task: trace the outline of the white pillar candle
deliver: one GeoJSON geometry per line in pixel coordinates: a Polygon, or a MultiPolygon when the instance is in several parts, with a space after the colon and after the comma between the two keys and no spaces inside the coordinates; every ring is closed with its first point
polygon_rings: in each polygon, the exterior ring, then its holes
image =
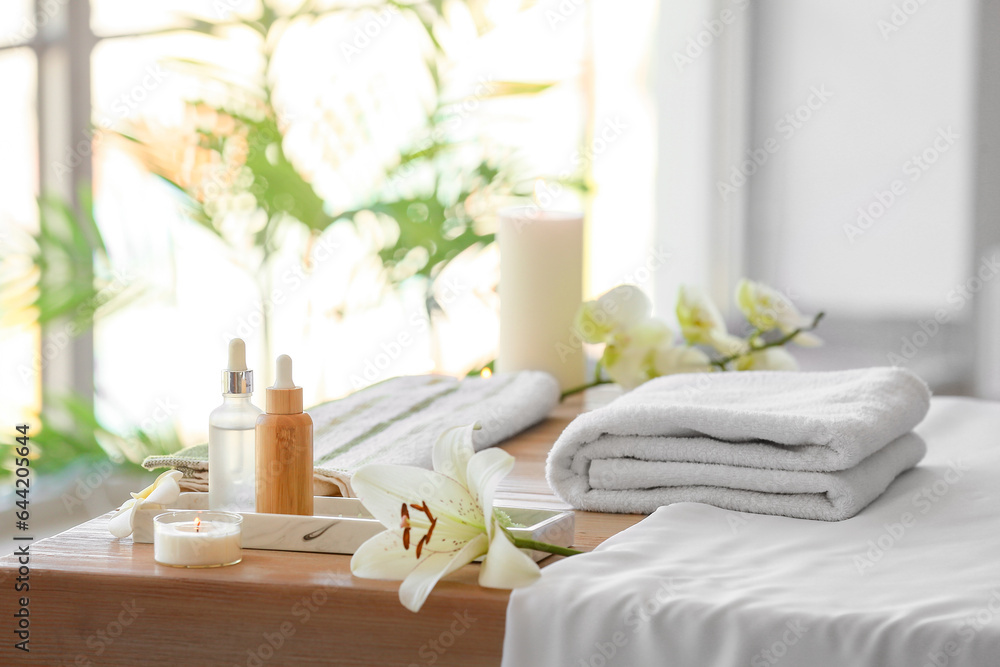
{"type": "Polygon", "coordinates": [[[581,213],[567,213],[543,210],[534,205],[500,211],[498,238],[500,252],[500,325],[499,348],[496,366],[498,371],[543,370],[555,376],[564,391],[584,384],[584,354],[579,339],[573,336],[574,317],[583,300],[583,217],[581,213]]]}
{"type": "Polygon", "coordinates": [[[240,562],[242,558],[241,535],[242,516],[233,513],[210,511],[180,511],[157,515],[154,519],[154,561],[164,565],[200,568],[230,565],[240,562]]]}

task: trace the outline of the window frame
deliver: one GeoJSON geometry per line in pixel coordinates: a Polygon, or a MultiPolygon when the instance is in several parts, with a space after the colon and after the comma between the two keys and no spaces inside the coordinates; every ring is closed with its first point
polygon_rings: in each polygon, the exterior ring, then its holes
{"type": "MultiPolygon", "coordinates": [[[[36,97],[38,170],[37,174],[38,192],[60,196],[79,212],[81,201],[79,188],[92,183],[91,145],[91,83],[90,56],[97,39],[90,27],[90,0],[71,0],[39,4],[38,0],[33,0],[30,7],[34,17],[35,34],[28,40],[16,41],[0,46],[0,52],[10,49],[30,48],[36,56],[36,97]],[[82,159],[66,160],[70,150],[76,150],[82,159]]],[[[94,361],[93,332],[90,328],[64,341],[67,322],[53,322],[42,328],[41,375],[43,406],[47,394],[73,392],[86,404],[92,406],[94,399],[94,361]],[[42,353],[49,349],[59,349],[59,354],[47,355],[42,353]]]]}

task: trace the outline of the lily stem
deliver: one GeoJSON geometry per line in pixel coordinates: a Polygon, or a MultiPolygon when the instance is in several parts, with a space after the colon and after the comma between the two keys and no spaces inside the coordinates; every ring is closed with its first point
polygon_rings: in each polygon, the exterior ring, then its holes
{"type": "Polygon", "coordinates": [[[581,551],[565,547],[562,547],[534,540],[512,537],[513,544],[519,548],[545,552],[565,556],[571,556],[583,553],[581,551]]]}
{"type": "Polygon", "coordinates": [[[584,552],[573,549],[559,546],[524,538],[519,538],[514,536],[507,527],[499,526],[514,545],[519,548],[545,552],[565,556],[571,556],[580,554],[584,552]]]}

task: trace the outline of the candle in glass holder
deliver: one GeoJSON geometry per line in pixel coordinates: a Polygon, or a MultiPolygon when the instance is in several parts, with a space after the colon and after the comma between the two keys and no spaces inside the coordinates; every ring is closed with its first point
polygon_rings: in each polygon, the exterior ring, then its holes
{"type": "Polygon", "coordinates": [[[177,511],[157,515],[154,519],[154,560],[160,564],[178,567],[200,568],[219,567],[239,563],[242,559],[241,536],[242,515],[233,513],[214,511],[177,511]]]}
{"type": "Polygon", "coordinates": [[[547,211],[535,205],[501,210],[499,217],[498,239],[500,251],[500,325],[499,348],[496,366],[498,371],[541,370],[553,374],[564,391],[584,384],[584,353],[578,337],[573,334],[574,317],[583,299],[583,213],[547,211]]]}

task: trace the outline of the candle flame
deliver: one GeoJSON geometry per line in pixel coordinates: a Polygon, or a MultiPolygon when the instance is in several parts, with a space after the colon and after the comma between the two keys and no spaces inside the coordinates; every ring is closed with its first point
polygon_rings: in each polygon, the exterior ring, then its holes
{"type": "Polygon", "coordinates": [[[196,517],[194,521],[195,527],[195,531],[198,532],[200,531],[200,527],[201,523],[200,517],[196,517]]]}
{"type": "Polygon", "coordinates": [[[490,368],[486,367],[481,370],[480,374],[482,378],[486,378],[487,379],[491,377],[492,375],[492,371],[490,368]]]}

